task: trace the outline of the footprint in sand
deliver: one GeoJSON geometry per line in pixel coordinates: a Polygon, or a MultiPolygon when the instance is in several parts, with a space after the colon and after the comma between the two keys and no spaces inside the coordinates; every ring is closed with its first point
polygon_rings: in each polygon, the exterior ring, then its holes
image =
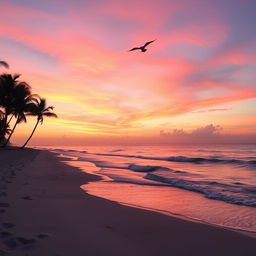
{"type": "Polygon", "coordinates": [[[10,228],[15,227],[15,224],[7,222],[3,222],[5,223],[2,223],[2,227],[5,228],[9,229],[10,228]]]}
{"type": "Polygon", "coordinates": [[[106,226],[104,227],[110,230],[113,231],[117,230],[113,227],[111,226],[106,225],[108,226],[106,226]]]}
{"type": "Polygon", "coordinates": [[[40,234],[36,236],[41,239],[49,237],[49,235],[47,234],[40,234]]]}
{"type": "Polygon", "coordinates": [[[8,248],[6,249],[14,250],[19,247],[22,246],[22,247],[25,246],[31,245],[35,243],[36,241],[36,240],[32,238],[18,237],[13,237],[11,238],[10,238],[4,241],[3,244],[8,248]]]}
{"type": "Polygon", "coordinates": [[[17,248],[18,246],[18,244],[15,238],[12,238],[8,239],[4,241],[4,245],[9,249],[13,250],[17,248]]]}
{"type": "Polygon", "coordinates": [[[8,203],[0,203],[0,207],[3,208],[10,207],[10,204],[8,203]]]}
{"type": "Polygon", "coordinates": [[[2,192],[0,195],[0,196],[5,197],[7,196],[7,193],[6,192],[2,192]]]}
{"type": "Polygon", "coordinates": [[[40,239],[49,237],[49,235],[47,234],[40,234],[36,237],[40,238],[40,239]]]}
{"type": "MultiPolygon", "coordinates": [[[[1,233],[0,231],[0,237],[2,238],[6,238],[12,236],[12,233],[6,231],[2,231],[1,233]]],[[[1,254],[0,253],[0,255],[1,255],[1,254]]]]}
{"type": "Polygon", "coordinates": [[[18,237],[16,237],[16,240],[20,243],[24,245],[32,244],[36,242],[37,241],[33,238],[18,237]]]}
{"type": "Polygon", "coordinates": [[[25,196],[21,198],[27,200],[31,200],[33,199],[29,196],[25,196]]]}

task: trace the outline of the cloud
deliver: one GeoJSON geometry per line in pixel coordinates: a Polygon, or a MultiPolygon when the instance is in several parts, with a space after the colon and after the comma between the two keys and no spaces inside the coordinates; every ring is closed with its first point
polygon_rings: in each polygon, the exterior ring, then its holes
{"type": "Polygon", "coordinates": [[[160,137],[173,136],[185,136],[198,137],[202,137],[214,135],[218,134],[222,127],[218,125],[215,125],[211,124],[206,126],[197,128],[189,132],[182,129],[175,129],[171,132],[160,131],[160,137]]]}
{"type": "Polygon", "coordinates": [[[212,135],[218,133],[221,128],[220,126],[215,126],[211,124],[204,127],[201,127],[196,129],[191,132],[191,135],[200,136],[207,136],[212,135]]]}
{"type": "Polygon", "coordinates": [[[226,111],[230,109],[226,108],[217,108],[215,109],[209,109],[196,111],[193,113],[204,113],[211,112],[226,111]]]}

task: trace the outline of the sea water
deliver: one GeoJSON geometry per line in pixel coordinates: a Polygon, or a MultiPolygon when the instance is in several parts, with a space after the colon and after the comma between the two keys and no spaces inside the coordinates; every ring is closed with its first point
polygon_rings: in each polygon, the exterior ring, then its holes
{"type": "Polygon", "coordinates": [[[256,145],[183,145],[173,146],[94,146],[46,148],[56,153],[70,157],[69,164],[79,167],[84,170],[102,176],[102,181],[92,182],[81,187],[88,192],[87,193],[136,207],[141,207],[167,214],[174,214],[217,225],[231,228],[256,232],[256,145]]]}

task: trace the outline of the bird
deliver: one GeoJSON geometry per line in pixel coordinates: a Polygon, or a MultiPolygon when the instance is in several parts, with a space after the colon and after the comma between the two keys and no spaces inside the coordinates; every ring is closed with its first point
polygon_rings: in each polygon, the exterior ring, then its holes
{"type": "Polygon", "coordinates": [[[145,43],[144,45],[140,47],[136,47],[129,50],[127,51],[141,50],[141,52],[146,52],[147,51],[146,46],[147,46],[155,41],[156,39],[145,43]]]}

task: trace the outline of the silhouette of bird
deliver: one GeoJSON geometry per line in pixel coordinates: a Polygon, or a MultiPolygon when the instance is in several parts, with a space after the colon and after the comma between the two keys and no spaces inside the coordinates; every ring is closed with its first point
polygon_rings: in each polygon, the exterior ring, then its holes
{"type": "Polygon", "coordinates": [[[127,51],[141,50],[141,52],[146,52],[147,51],[146,46],[147,46],[155,41],[156,40],[152,40],[152,41],[147,42],[143,45],[145,46],[137,47],[133,48],[127,51]]]}

